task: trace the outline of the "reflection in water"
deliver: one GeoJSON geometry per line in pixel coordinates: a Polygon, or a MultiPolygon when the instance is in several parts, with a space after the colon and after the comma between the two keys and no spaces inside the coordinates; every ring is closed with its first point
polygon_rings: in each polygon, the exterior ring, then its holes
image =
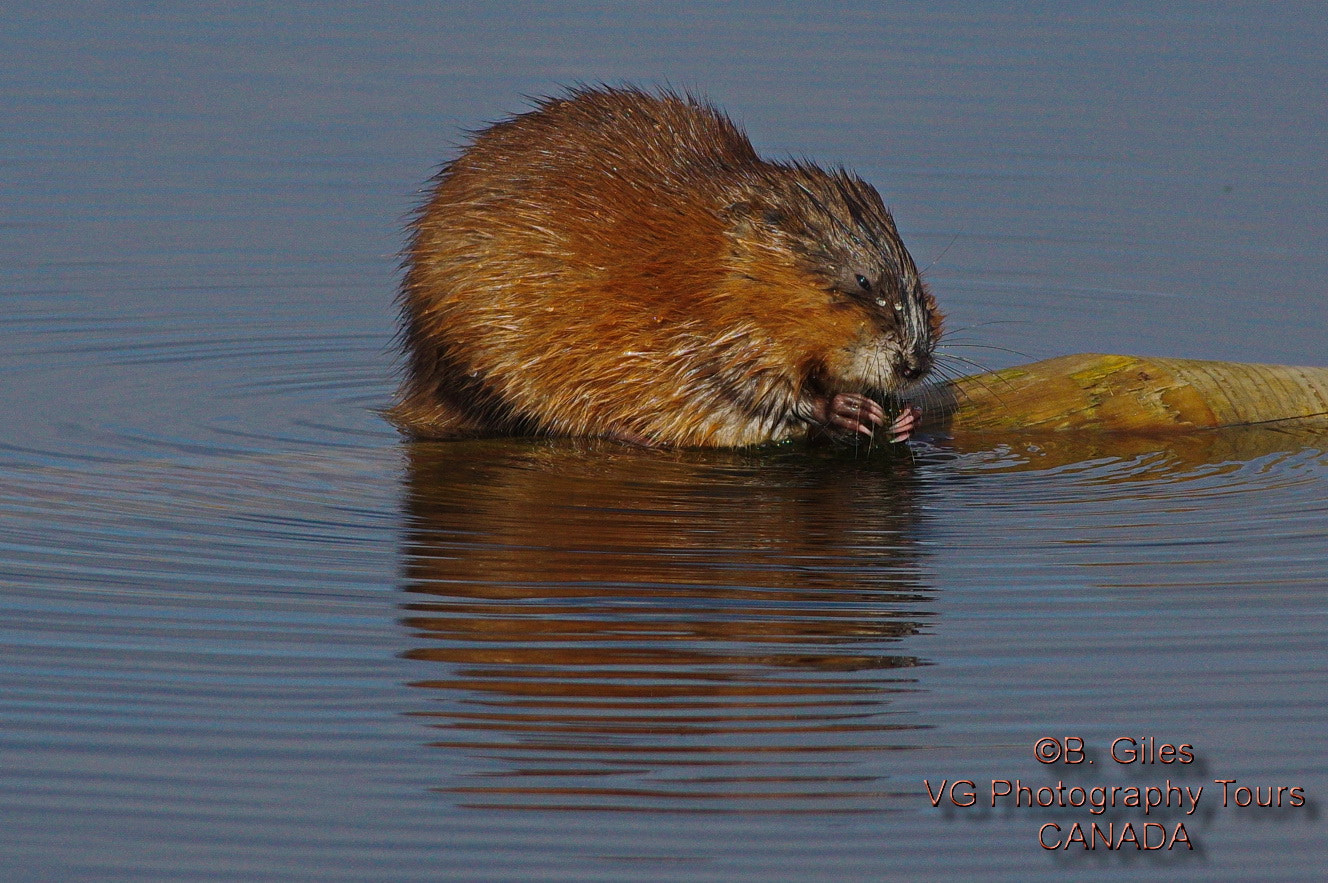
{"type": "Polygon", "coordinates": [[[411,446],[409,452],[404,585],[411,594],[404,620],[417,646],[405,655],[439,664],[437,677],[417,683],[434,701],[417,713],[445,732],[436,744],[464,754],[476,768],[445,786],[467,805],[660,811],[882,811],[891,804],[881,752],[907,744],[900,734],[924,725],[891,705],[897,694],[917,689],[905,643],[931,616],[919,564],[917,487],[907,455],[674,453],[574,442],[476,442],[411,446]]]}
{"type": "Polygon", "coordinates": [[[1154,433],[1117,433],[1082,431],[1043,431],[1022,433],[968,432],[949,437],[945,445],[954,451],[995,454],[999,468],[1010,471],[1030,471],[1069,467],[1087,468],[1100,463],[1134,464],[1132,468],[1112,467],[1111,482],[1146,480],[1185,480],[1235,471],[1254,461],[1282,456],[1328,451],[1328,433],[1319,430],[1271,425],[1154,433]]]}

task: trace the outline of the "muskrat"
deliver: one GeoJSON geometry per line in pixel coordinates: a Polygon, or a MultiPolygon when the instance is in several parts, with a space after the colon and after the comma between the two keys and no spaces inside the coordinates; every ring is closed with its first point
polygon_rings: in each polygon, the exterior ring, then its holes
{"type": "MultiPolygon", "coordinates": [[[[930,371],[942,319],[876,190],[844,169],[826,171],[806,162],[772,162],[760,158],[743,132],[724,113],[690,95],[630,88],[584,87],[538,102],[534,109],[487,127],[438,174],[432,194],[412,224],[401,297],[405,379],[389,417],[416,437],[512,434],[599,436],[646,445],[739,446],[814,436],[869,437],[886,419],[883,398],[930,371]]],[[[897,440],[908,437],[919,412],[907,407],[887,430],[897,440]]]]}

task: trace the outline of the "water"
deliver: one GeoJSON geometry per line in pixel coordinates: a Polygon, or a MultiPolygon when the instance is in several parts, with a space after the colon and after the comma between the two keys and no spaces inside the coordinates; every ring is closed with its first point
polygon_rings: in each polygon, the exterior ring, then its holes
{"type": "Polygon", "coordinates": [[[847,5],[813,13],[794,3],[674,8],[441,7],[186,10],[44,4],[11,10],[1,44],[0,415],[0,866],[13,878],[867,879],[1020,876],[1314,877],[1325,863],[1325,561],[1328,551],[1328,446],[1319,439],[1245,430],[1193,439],[1003,439],[957,447],[935,438],[893,452],[657,452],[568,440],[406,445],[376,413],[392,395],[394,256],[418,186],[468,128],[574,79],[666,81],[702,88],[743,122],[762,151],[850,164],[881,189],[939,295],[962,355],[992,368],[1078,350],[1325,365],[1325,29],[1313,7],[1056,7],[847,5]],[[1017,778],[1036,787],[1205,786],[1197,812],[989,807],[991,781],[1017,778]],[[1197,850],[1044,851],[1040,826],[1183,821],[1197,850]],[[1308,807],[1223,807],[1219,780],[1305,789],[1308,807]],[[1110,744],[1192,745],[1193,764],[1113,763],[1110,744]],[[1032,752],[1039,737],[1082,738],[1093,763],[1040,765],[1032,752]],[[979,806],[930,805],[927,786],[973,780],[979,806]]]}

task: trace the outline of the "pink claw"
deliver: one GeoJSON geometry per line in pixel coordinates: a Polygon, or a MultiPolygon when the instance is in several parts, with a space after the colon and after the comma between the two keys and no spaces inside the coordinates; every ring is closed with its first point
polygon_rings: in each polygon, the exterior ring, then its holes
{"type": "Polygon", "coordinates": [[[834,396],[829,405],[828,423],[832,426],[846,431],[859,433],[870,436],[874,433],[875,427],[883,422],[886,416],[885,412],[879,404],[868,397],[852,393],[841,393],[834,396]]]}
{"type": "Polygon", "coordinates": [[[912,404],[906,405],[889,427],[891,442],[902,442],[907,440],[912,432],[918,427],[922,414],[920,408],[912,404]]]}
{"type": "MultiPolygon", "coordinates": [[[[856,393],[839,393],[828,399],[818,399],[814,406],[813,419],[817,422],[838,430],[864,435],[871,437],[878,426],[884,423],[887,415],[882,406],[872,399],[856,393]]],[[[887,429],[891,442],[905,442],[919,425],[922,413],[918,407],[910,404],[905,406],[887,429]]]]}

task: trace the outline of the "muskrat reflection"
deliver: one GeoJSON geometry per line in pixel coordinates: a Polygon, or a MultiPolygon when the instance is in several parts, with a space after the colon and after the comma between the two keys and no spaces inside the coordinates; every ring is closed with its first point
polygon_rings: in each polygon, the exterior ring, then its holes
{"type": "Polygon", "coordinates": [[[484,767],[446,786],[473,804],[527,808],[596,807],[632,810],[879,810],[884,808],[879,750],[899,747],[922,722],[891,706],[898,693],[917,691],[916,659],[902,643],[931,617],[918,568],[916,491],[906,459],[859,461],[831,454],[798,456],[646,452],[607,443],[476,442],[409,446],[404,587],[414,595],[403,621],[420,643],[407,657],[441,663],[438,675],[415,685],[437,691],[437,710],[419,710],[448,735],[435,744],[469,758],[448,768],[484,767]]]}

